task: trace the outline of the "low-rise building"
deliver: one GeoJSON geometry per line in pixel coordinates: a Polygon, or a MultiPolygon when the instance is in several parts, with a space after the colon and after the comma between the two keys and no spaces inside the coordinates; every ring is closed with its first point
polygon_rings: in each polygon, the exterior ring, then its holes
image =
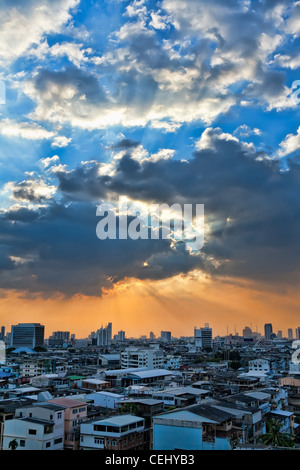
{"type": "Polygon", "coordinates": [[[83,421],[87,420],[87,403],[79,400],[67,398],[56,398],[48,401],[51,403],[59,405],[65,410],[64,417],[64,448],[71,450],[78,450],[79,446],[80,432],[80,425],[83,421]]]}
{"type": "Polygon", "coordinates": [[[153,450],[181,450],[232,450],[231,442],[233,438],[239,436],[241,433],[233,429],[233,421],[234,415],[229,412],[222,411],[208,405],[197,405],[183,409],[171,411],[153,418],[153,450]]]}
{"type": "Polygon", "coordinates": [[[162,369],[164,366],[164,354],[162,350],[155,348],[144,348],[132,347],[130,348],[126,348],[121,354],[121,367],[125,369],[126,368],[136,368],[145,367],[149,369],[162,369]]]}
{"type": "Polygon", "coordinates": [[[144,419],[131,415],[120,415],[104,419],[92,421],[81,424],[80,431],[80,449],[83,450],[142,450],[144,442],[144,432],[145,428],[144,423],[144,419]]]}

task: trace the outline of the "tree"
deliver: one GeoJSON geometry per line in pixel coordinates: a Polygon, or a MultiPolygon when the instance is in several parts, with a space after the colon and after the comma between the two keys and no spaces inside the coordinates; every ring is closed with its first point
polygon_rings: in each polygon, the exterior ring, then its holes
{"type": "Polygon", "coordinates": [[[16,439],[15,439],[9,442],[9,448],[12,450],[16,450],[18,446],[18,443],[16,439]]]}
{"type": "Polygon", "coordinates": [[[241,366],[241,362],[239,361],[233,361],[229,362],[229,367],[234,370],[238,370],[241,366]]]}
{"type": "Polygon", "coordinates": [[[47,352],[47,349],[44,347],[40,346],[36,346],[34,349],[34,351],[38,353],[39,352],[47,352]]]}
{"type": "Polygon", "coordinates": [[[275,447],[293,447],[295,446],[293,434],[289,433],[285,433],[281,431],[282,423],[279,419],[271,419],[267,421],[267,433],[260,437],[260,441],[265,445],[271,445],[275,447]]]}

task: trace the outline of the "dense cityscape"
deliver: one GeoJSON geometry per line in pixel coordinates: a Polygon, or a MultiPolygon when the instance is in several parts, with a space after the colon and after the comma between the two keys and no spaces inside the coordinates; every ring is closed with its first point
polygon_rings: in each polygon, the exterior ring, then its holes
{"type": "Polygon", "coordinates": [[[300,335],[300,327],[288,329],[286,337],[281,330],[274,334],[272,323],[265,324],[263,335],[246,326],[241,334],[237,333],[214,337],[212,328],[207,324],[194,330],[194,336],[174,338],[171,331],[162,331],[158,338],[153,332],[139,338],[126,338],[125,330],[113,335],[112,322],[100,328],[85,339],[78,339],[68,331],[54,331],[48,339],[44,338],[45,325],[37,323],[20,323],[11,327],[11,331],[5,334],[5,327],[1,328],[2,361],[0,361],[0,450],[154,450],[250,450],[300,449],[300,362],[297,358],[300,335]]]}
{"type": "MultiPolygon", "coordinates": [[[[231,464],[240,454],[243,467],[247,450],[255,459],[256,451],[293,451],[300,450],[300,106],[300,0],[0,0],[0,462],[9,452],[8,464],[19,455],[20,467],[61,463],[54,451],[72,451],[76,465],[125,465],[144,470],[144,465],[192,465],[203,468],[203,451],[229,452],[220,465],[231,464]],[[87,451],[99,451],[92,463],[87,460],[87,451]],[[39,458],[37,451],[53,451],[39,458]]],[[[216,454],[211,452],[208,459],[210,465],[216,454]]]]}

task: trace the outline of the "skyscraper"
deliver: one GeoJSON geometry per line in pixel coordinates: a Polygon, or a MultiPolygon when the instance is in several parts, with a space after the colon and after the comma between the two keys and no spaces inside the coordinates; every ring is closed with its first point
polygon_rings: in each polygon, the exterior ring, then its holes
{"type": "Polygon", "coordinates": [[[109,323],[104,329],[103,326],[98,330],[96,334],[97,338],[97,346],[106,346],[110,344],[112,339],[112,323],[109,323]]]}
{"type": "Polygon", "coordinates": [[[166,342],[171,342],[172,339],[172,335],[170,331],[161,331],[161,339],[162,341],[168,343],[166,342]]]}
{"type": "Polygon", "coordinates": [[[1,327],[0,336],[0,340],[4,340],[5,338],[5,327],[3,326],[1,327]]]}
{"type": "Polygon", "coordinates": [[[265,339],[267,340],[271,340],[272,338],[273,329],[272,324],[268,323],[270,324],[266,324],[264,325],[265,339]]]}
{"type": "Polygon", "coordinates": [[[25,323],[23,324],[13,325],[11,328],[11,346],[16,348],[21,347],[27,347],[32,349],[38,346],[42,347],[44,344],[44,325],[36,323],[25,323]]]}
{"type": "Polygon", "coordinates": [[[55,331],[57,332],[53,332],[52,336],[49,337],[49,346],[52,347],[63,346],[63,344],[68,343],[69,343],[70,339],[70,332],[62,331],[55,331]]]}
{"type": "Polygon", "coordinates": [[[248,338],[252,338],[252,331],[250,327],[246,326],[243,330],[243,337],[248,338]]]}
{"type": "Polygon", "coordinates": [[[288,338],[289,340],[293,340],[293,330],[294,329],[290,328],[288,330],[288,338]]]}
{"type": "Polygon", "coordinates": [[[195,343],[196,349],[201,349],[212,348],[213,344],[212,335],[212,329],[210,328],[208,323],[206,323],[204,328],[197,329],[195,326],[194,333],[195,343]]]}
{"type": "Polygon", "coordinates": [[[118,341],[123,342],[125,341],[125,331],[122,330],[118,332],[118,341]]]}

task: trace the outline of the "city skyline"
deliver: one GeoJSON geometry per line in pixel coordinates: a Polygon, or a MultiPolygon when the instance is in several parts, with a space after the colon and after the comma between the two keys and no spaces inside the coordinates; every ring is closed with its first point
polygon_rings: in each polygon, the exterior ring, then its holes
{"type": "Polygon", "coordinates": [[[86,336],[100,317],[104,323],[110,321],[135,335],[151,329],[172,330],[177,336],[188,334],[189,328],[209,320],[220,333],[237,324],[240,331],[247,324],[273,323],[278,331],[298,322],[300,301],[299,240],[300,228],[299,184],[300,118],[298,45],[300,34],[298,1],[212,0],[108,0],[88,2],[81,0],[14,0],[0,4],[0,310],[2,323],[42,320],[49,329],[65,329],[70,325],[79,336],[86,336]],[[178,228],[182,218],[175,216],[170,238],[162,236],[168,224],[166,209],[161,216],[163,228],[149,237],[149,221],[142,217],[154,205],[175,206],[204,209],[204,243],[190,246],[199,217],[189,218],[184,234],[178,228]],[[111,210],[113,236],[106,237],[107,231],[98,230],[100,207],[126,200],[143,208],[139,217],[111,210]],[[136,236],[124,238],[124,217],[136,236]]]}
{"type": "MultiPolygon", "coordinates": [[[[110,328],[109,342],[114,340],[114,336],[118,336],[119,333],[125,333],[126,340],[146,338],[147,340],[151,340],[151,333],[154,333],[155,337],[154,341],[164,338],[160,334],[167,333],[171,333],[171,337],[177,339],[188,337],[193,338],[195,334],[195,330],[198,330],[208,328],[212,330],[212,338],[238,335],[238,336],[243,338],[245,329],[250,328],[252,334],[257,333],[262,337],[266,337],[264,333],[266,325],[270,324],[264,324],[261,329],[252,328],[248,325],[244,325],[239,330],[235,324],[233,330],[231,330],[229,324],[225,331],[217,333],[216,334],[214,326],[206,323],[201,325],[196,325],[191,329],[190,334],[182,335],[175,335],[171,328],[169,331],[157,330],[141,331],[138,336],[131,335],[130,330],[121,330],[118,325],[113,328],[112,323],[109,323],[104,327],[103,323],[100,329],[94,328],[95,331],[91,330],[85,337],[72,332],[71,335],[71,329],[62,330],[55,329],[50,334],[50,330],[46,325],[42,325],[45,329],[44,338],[48,340],[54,333],[69,333],[71,336],[75,334],[76,339],[86,339],[93,333],[97,336],[101,330],[105,331],[110,328]]],[[[289,339],[289,332],[292,331],[293,339],[300,339],[299,334],[299,326],[288,327],[284,330],[277,329],[275,325],[272,324],[273,332],[276,336],[281,333],[283,339],[289,339]]],[[[11,329],[14,325],[7,326],[3,325],[5,329],[6,334],[11,334],[11,329]]],[[[26,325],[34,323],[26,322],[26,325]]],[[[97,346],[101,346],[101,344],[97,344],[97,346]]]]}

